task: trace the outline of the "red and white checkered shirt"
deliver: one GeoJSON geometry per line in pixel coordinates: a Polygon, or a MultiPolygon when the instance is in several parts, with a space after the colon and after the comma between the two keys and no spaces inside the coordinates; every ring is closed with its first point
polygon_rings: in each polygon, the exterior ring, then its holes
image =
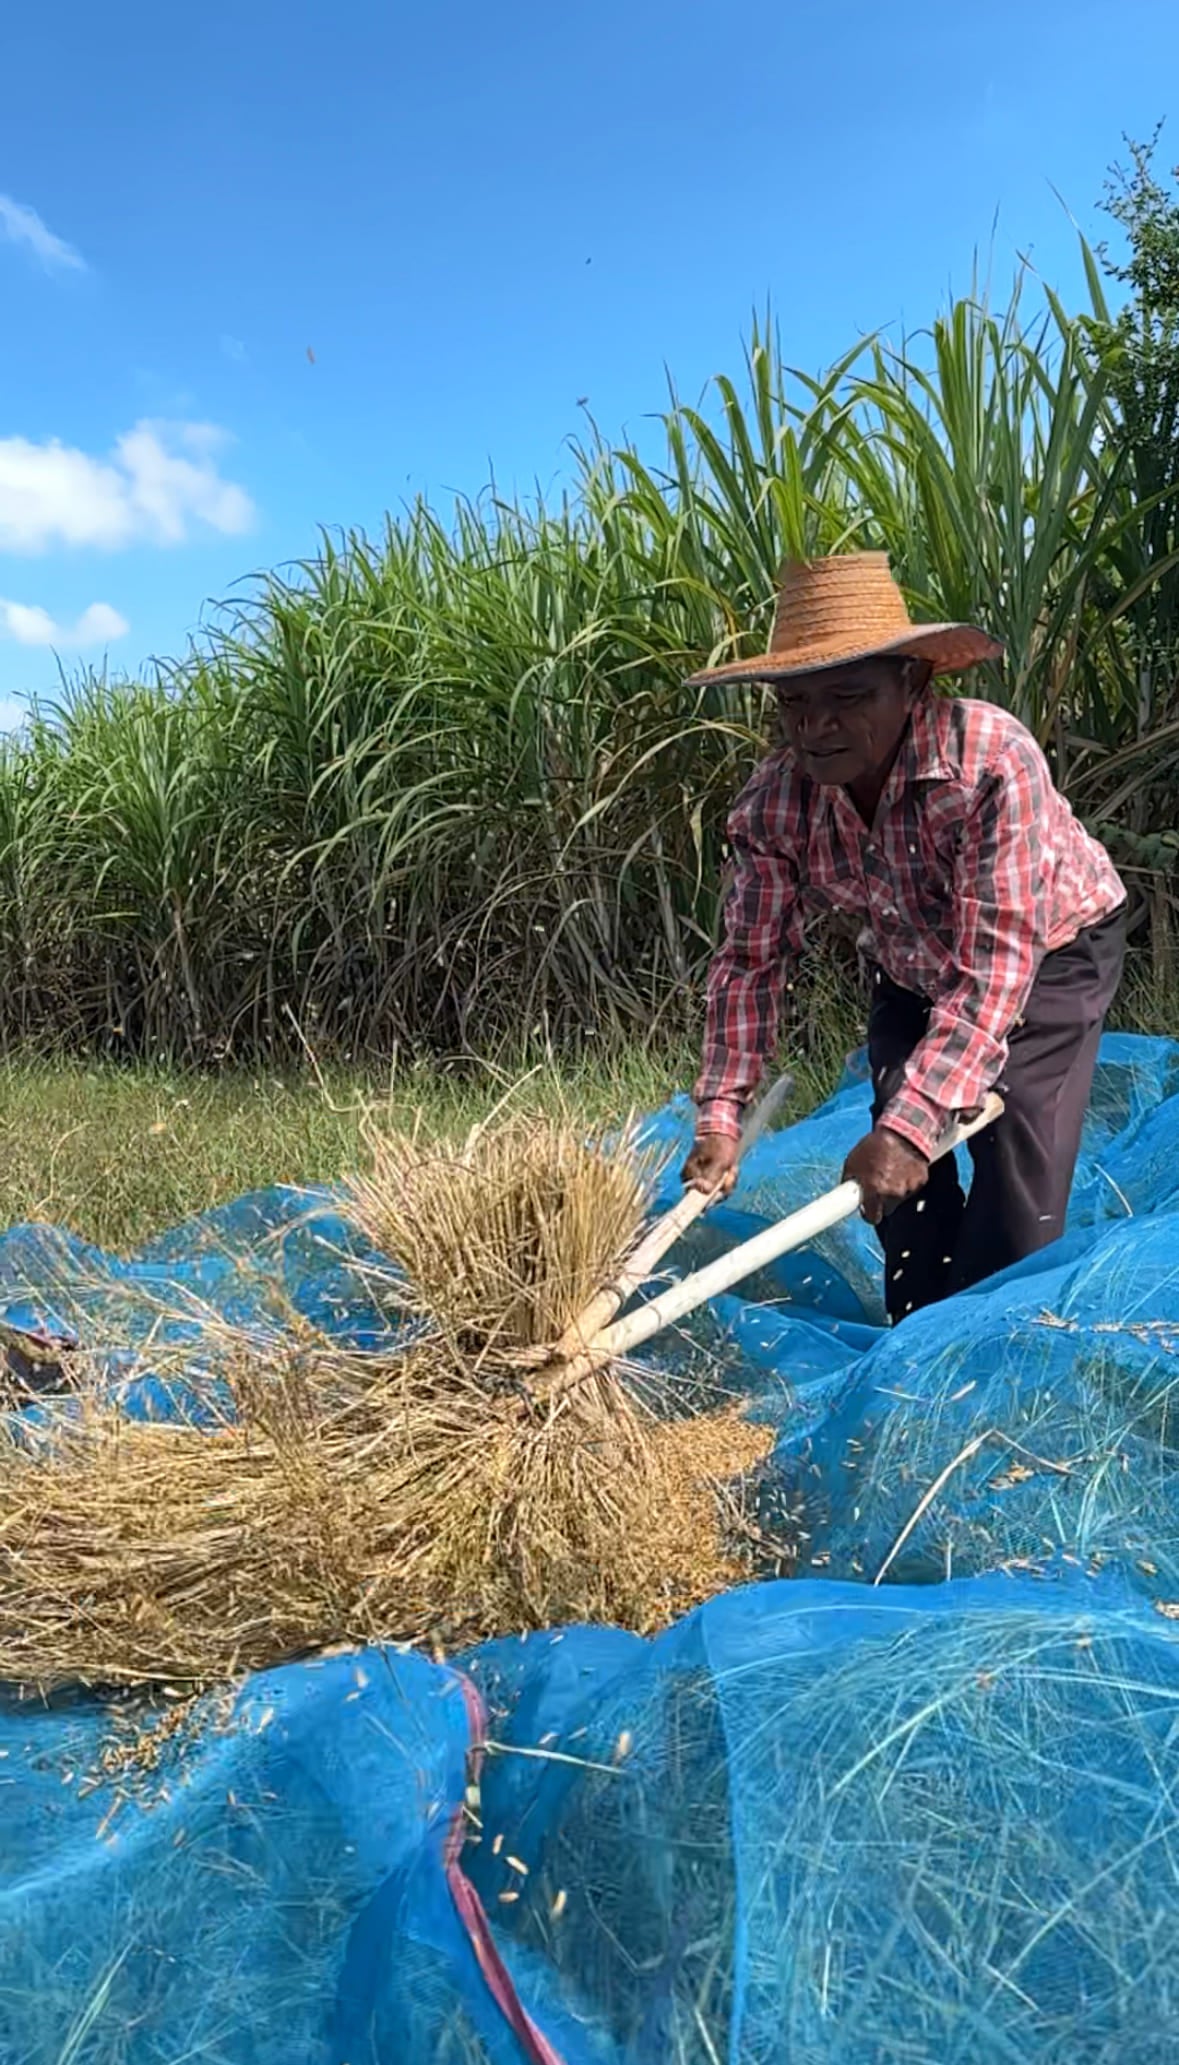
{"type": "Polygon", "coordinates": [[[728,820],[735,875],[724,906],[724,941],[709,971],[704,1065],[695,1089],[699,1131],[738,1135],[743,1109],[775,1044],[782,989],[812,913],[828,909],[864,919],[863,949],[897,985],[932,1000],[928,1030],[906,1065],[903,1084],[882,1122],[927,1154],[956,1113],[978,1107],[1003,1074],[1009,1033],[1022,1012],[1042,957],[1118,909],[1126,892],[1105,850],[1086,833],[1054,786],[1045,758],[1031,735],[1005,711],[980,701],[932,696],[919,701],[870,828],[842,788],[815,785],[799,773],[787,748],[761,763],[728,820]]]}

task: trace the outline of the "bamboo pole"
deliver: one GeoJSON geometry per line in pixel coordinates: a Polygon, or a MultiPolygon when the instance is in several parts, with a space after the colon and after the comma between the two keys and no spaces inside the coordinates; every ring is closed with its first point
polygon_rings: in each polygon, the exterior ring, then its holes
{"type": "MultiPolygon", "coordinates": [[[[635,1312],[601,1331],[545,1388],[543,1396],[552,1401],[602,1366],[625,1356],[668,1326],[791,1250],[804,1245],[861,1209],[862,1193],[859,1184],[848,1181],[760,1232],[639,1307],[635,1312]]],[[[989,1125],[1003,1112],[1002,1100],[993,1094],[975,1119],[950,1128],[931,1159],[941,1159],[989,1125]]]]}

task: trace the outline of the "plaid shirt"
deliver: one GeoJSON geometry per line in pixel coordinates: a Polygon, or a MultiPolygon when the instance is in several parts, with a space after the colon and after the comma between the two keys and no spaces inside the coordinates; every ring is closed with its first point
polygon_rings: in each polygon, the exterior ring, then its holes
{"type": "Polygon", "coordinates": [[[739,1134],[742,1110],[775,1043],[782,990],[811,914],[825,909],[855,914],[867,923],[861,946],[895,983],[932,1000],[928,1029],[906,1066],[903,1084],[881,1121],[926,1154],[956,1113],[978,1107],[1003,1075],[1010,1032],[1021,1016],[1041,959],[1120,907],[1126,892],[1103,848],[1088,836],[1054,787],[1046,761],[1031,735],[1005,711],[978,701],[933,696],[918,703],[870,828],[841,788],[816,786],[800,775],[787,748],[765,759],[743,792],[728,823],[735,872],[725,903],[724,940],[709,973],[704,1065],[695,1089],[700,1133],[739,1134]]]}

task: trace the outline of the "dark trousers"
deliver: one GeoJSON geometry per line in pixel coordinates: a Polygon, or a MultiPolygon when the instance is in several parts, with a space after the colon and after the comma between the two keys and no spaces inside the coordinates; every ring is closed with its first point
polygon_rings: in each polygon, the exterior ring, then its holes
{"type": "MultiPolygon", "coordinates": [[[[1010,1037],[1008,1064],[998,1088],[1004,1099],[1003,1116],[968,1143],[974,1171],[968,1197],[963,1193],[953,1155],[933,1164],[925,1190],[896,1208],[877,1229],[885,1257],[887,1311],[892,1322],[980,1281],[1049,1244],[1062,1234],[1103,1024],[1120,979],[1125,951],[1125,912],[1120,910],[1042,961],[1021,1020],[1010,1037]]],[[[900,1086],[903,1065],[928,1029],[929,1001],[892,983],[879,969],[872,968],[868,1046],[875,1094],[874,1121],[900,1086]]]]}

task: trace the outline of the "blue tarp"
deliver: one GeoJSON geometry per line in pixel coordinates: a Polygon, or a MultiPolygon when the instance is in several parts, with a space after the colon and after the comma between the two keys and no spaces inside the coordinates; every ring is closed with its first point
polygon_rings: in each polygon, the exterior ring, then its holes
{"type": "MultiPolygon", "coordinates": [[[[253,1678],[232,1702],[209,1699],[146,1767],[119,1747],[156,1718],[115,1701],[0,1699],[0,2065],[501,2065],[716,2065],[1155,2061],[1179,2057],[1179,1823],[1170,1790],[1179,1769],[1179,1419],[1179,1046],[1113,1035],[1105,1041],[1067,1236],[1039,1259],[886,1333],[873,1235],[857,1222],[787,1259],[699,1318],[696,1341],[779,1436],[767,1494],[787,1499],[804,1535],[801,1576],[720,1597],[655,1641],[584,1627],[495,1643],[444,1666],[392,1648],[319,1658],[253,1678]],[[477,1779],[480,1829],[462,1817],[477,1779]]],[[[276,1191],[240,1201],[120,1262],[44,1228],[14,1228],[0,1243],[0,1311],[21,1327],[146,1343],[168,1309],[171,1340],[197,1361],[211,1311],[264,1331],[293,1311],[366,1346],[381,1338],[358,1253],[330,1197],[276,1191]]],[[[809,1121],[760,1143],[733,1198],[687,1244],[685,1265],[830,1186],[865,1120],[868,1089],[855,1068],[838,1095],[809,1121]]],[[[193,1405],[122,1349],[109,1378],[133,1410],[160,1414],[193,1405]]],[[[651,1132],[678,1151],[691,1118],[682,1102],[654,1118],[651,1132]]]]}

